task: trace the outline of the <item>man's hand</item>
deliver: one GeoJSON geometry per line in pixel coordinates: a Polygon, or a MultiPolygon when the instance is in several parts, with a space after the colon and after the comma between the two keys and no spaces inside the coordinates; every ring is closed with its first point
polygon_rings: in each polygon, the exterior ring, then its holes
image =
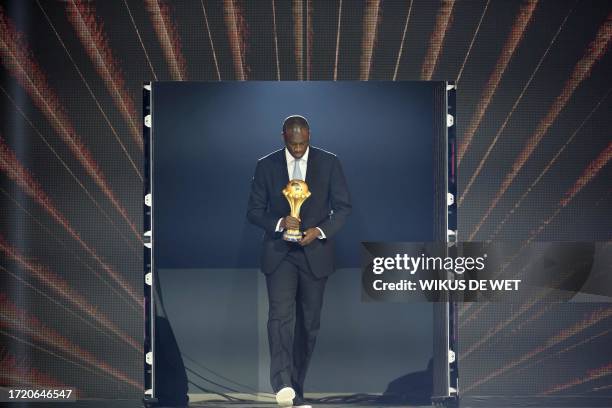
{"type": "Polygon", "coordinates": [[[310,228],[305,231],[303,236],[301,240],[299,242],[301,246],[305,246],[309,244],[320,236],[320,232],[318,228],[310,228]]]}
{"type": "Polygon", "coordinates": [[[282,219],[282,220],[279,226],[285,230],[288,229],[299,229],[300,227],[300,222],[298,219],[291,216],[287,216],[282,219]]]}

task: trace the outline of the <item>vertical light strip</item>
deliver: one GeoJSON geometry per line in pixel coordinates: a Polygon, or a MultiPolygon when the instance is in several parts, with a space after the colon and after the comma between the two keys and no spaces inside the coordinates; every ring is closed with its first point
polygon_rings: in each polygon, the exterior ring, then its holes
{"type": "Polygon", "coordinates": [[[395,66],[392,80],[395,81],[397,80],[397,76],[402,55],[408,26],[410,20],[413,1],[414,0],[410,0],[410,2],[405,22],[401,41],[395,66]]]}
{"type": "Polygon", "coordinates": [[[227,28],[231,51],[234,64],[235,74],[237,80],[244,81],[246,78],[243,63],[243,52],[241,48],[241,40],[238,25],[234,0],[224,0],[224,9],[225,21],[227,28]]]}
{"type": "Polygon", "coordinates": [[[303,51],[304,47],[303,42],[303,0],[293,0],[292,5],[293,16],[294,34],[294,52],[296,65],[297,77],[298,80],[303,80],[304,77],[303,72],[303,51]]]}
{"type": "Polygon", "coordinates": [[[421,70],[421,80],[430,80],[437,64],[439,56],[449,24],[454,4],[454,0],[443,0],[439,11],[437,15],[436,21],[425,58],[421,70]]]}
{"type": "Polygon", "coordinates": [[[342,10],[342,0],[339,1],[338,15],[337,26],[336,39],[335,60],[334,65],[333,80],[337,82],[338,72],[339,53],[340,39],[341,30],[342,10]]]}
{"type": "Polygon", "coordinates": [[[204,1],[202,0],[201,0],[201,4],[203,12],[205,25],[206,27],[210,45],[213,57],[213,60],[217,76],[218,81],[221,81],[221,77],[219,68],[218,63],[216,52],[213,41],[212,35],[209,24],[206,10],[204,5],[204,1]]]}
{"type": "Polygon", "coordinates": [[[373,53],[373,48],[375,43],[377,31],[380,0],[367,0],[363,20],[363,24],[362,49],[360,65],[360,80],[369,80],[373,53]]]}
{"type": "Polygon", "coordinates": [[[274,40],[274,44],[276,61],[276,65],[277,81],[281,81],[280,64],[279,57],[278,42],[278,38],[276,20],[276,13],[275,0],[272,0],[272,10],[273,24],[274,40]]]}

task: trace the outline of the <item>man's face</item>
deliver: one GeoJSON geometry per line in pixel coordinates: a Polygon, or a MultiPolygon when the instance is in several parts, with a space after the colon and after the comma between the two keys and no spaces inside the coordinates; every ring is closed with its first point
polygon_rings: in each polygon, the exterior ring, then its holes
{"type": "Polygon", "coordinates": [[[290,153],[294,158],[299,159],[305,154],[306,150],[309,145],[309,130],[306,128],[294,125],[287,128],[284,134],[284,138],[285,144],[287,148],[290,153]]]}

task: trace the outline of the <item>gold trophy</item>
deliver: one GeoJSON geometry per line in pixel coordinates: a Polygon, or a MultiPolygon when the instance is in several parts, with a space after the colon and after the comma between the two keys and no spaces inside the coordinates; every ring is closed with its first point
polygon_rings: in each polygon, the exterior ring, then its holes
{"type": "MultiPolygon", "coordinates": [[[[302,205],[311,194],[306,183],[303,180],[295,179],[290,181],[282,192],[289,203],[290,207],[290,215],[299,220],[300,209],[302,205]]],[[[283,234],[283,239],[292,242],[297,242],[301,240],[303,233],[298,229],[286,229],[283,234]]]]}

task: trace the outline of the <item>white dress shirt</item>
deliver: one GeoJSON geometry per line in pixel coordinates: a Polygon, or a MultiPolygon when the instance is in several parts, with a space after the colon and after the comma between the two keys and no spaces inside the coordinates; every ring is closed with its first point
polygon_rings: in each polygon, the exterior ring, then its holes
{"type": "MultiPolygon", "coordinates": [[[[296,160],[290,153],[287,148],[284,149],[285,153],[289,180],[293,179],[293,172],[295,165],[296,160]]],[[[300,160],[298,164],[303,180],[305,181],[307,172],[307,163],[309,151],[309,147],[308,146],[304,154],[299,160],[300,160]]],[[[276,228],[276,232],[282,232],[284,229],[280,227],[280,225],[282,218],[277,222],[276,228]]],[[[318,239],[325,239],[326,237],[324,233],[320,228],[316,227],[320,232],[318,239]]]]}

